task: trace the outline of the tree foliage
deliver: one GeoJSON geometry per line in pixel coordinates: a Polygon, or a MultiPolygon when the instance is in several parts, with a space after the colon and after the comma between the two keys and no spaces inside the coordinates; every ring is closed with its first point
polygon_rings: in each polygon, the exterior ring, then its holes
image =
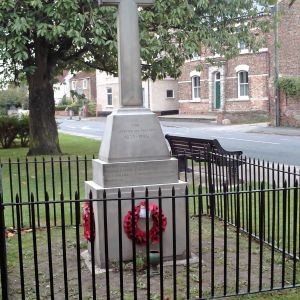
{"type": "MultiPolygon", "coordinates": [[[[93,67],[113,73],[117,73],[116,11],[113,7],[99,7],[95,1],[89,0],[1,0],[0,5],[0,45],[1,49],[0,58],[5,79],[12,75],[17,79],[22,75],[32,74],[36,68],[35,57],[38,50],[38,42],[43,41],[48,48],[48,62],[52,67],[53,76],[63,69],[81,69],[85,67],[93,67]]],[[[145,74],[154,78],[169,75],[178,75],[180,65],[194,53],[208,48],[228,58],[238,53],[236,46],[238,41],[243,41],[253,50],[257,49],[257,38],[251,29],[256,28],[265,29],[266,21],[262,18],[255,18],[262,8],[254,5],[254,1],[248,0],[213,1],[209,0],[192,0],[188,1],[176,0],[157,0],[154,7],[145,9],[140,11],[141,42],[142,48],[141,54],[144,64],[145,74]]],[[[266,1],[260,1],[260,5],[266,5],[266,1]]]]}
{"type": "MultiPolygon", "coordinates": [[[[117,44],[116,37],[117,29],[116,22],[117,10],[113,7],[99,7],[96,0],[0,0],[0,69],[2,81],[11,80],[18,82],[23,79],[27,79],[29,87],[29,103],[30,113],[34,115],[31,119],[31,139],[35,141],[29,145],[38,149],[38,138],[51,136],[56,134],[54,128],[54,100],[51,90],[54,79],[63,69],[80,70],[87,68],[96,68],[110,73],[117,74],[117,44]],[[44,115],[40,118],[45,124],[38,123],[34,125],[41,113],[46,113],[53,119],[50,127],[46,123],[52,121],[44,115]],[[43,102],[48,111],[44,112],[38,102],[43,102]],[[52,132],[41,135],[40,130],[52,132]]],[[[268,20],[263,17],[257,18],[258,13],[264,10],[267,6],[268,0],[255,1],[251,0],[156,0],[154,7],[148,7],[140,10],[141,50],[143,77],[162,78],[169,75],[177,78],[180,73],[180,66],[195,53],[202,53],[206,48],[218,53],[226,58],[230,58],[238,53],[237,45],[239,41],[244,42],[249,49],[256,50],[260,46],[261,40],[257,34],[259,30],[265,30],[268,20]]],[[[53,136],[52,143],[57,143],[57,137],[53,136]]]]}
{"type": "Polygon", "coordinates": [[[2,113],[6,113],[7,110],[12,106],[18,107],[22,107],[23,109],[27,109],[28,107],[28,88],[24,85],[17,87],[13,85],[9,85],[9,86],[2,90],[0,90],[0,114],[2,113]]]}

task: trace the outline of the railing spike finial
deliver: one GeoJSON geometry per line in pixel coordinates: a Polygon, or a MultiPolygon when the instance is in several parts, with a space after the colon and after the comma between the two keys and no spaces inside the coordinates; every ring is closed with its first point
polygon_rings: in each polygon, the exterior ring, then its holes
{"type": "Polygon", "coordinates": [[[288,188],[287,187],[287,182],[285,178],[283,184],[284,189],[288,188]]]}
{"type": "Polygon", "coordinates": [[[149,196],[149,191],[148,187],[146,187],[145,192],[145,197],[148,198],[149,196]]]}
{"type": "Polygon", "coordinates": [[[188,185],[186,185],[185,190],[185,195],[189,195],[189,192],[188,185]]]}
{"type": "Polygon", "coordinates": [[[297,188],[298,188],[298,180],[296,179],[294,183],[294,187],[297,188]]]}
{"type": "Polygon", "coordinates": [[[161,197],[162,196],[162,192],[161,187],[159,187],[158,192],[158,196],[161,197]]]}

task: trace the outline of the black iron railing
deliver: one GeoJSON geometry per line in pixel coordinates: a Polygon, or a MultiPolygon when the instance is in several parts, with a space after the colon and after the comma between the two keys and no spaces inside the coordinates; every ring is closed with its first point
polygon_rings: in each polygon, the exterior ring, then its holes
{"type": "MultiPolygon", "coordinates": [[[[19,160],[10,160],[1,162],[2,170],[2,174],[3,196],[4,202],[14,203],[16,199],[16,194],[18,194],[20,203],[26,202],[30,202],[30,198],[31,192],[34,196],[36,201],[43,201],[45,197],[45,193],[47,190],[50,200],[58,199],[62,192],[66,200],[74,199],[74,194],[76,190],[83,199],[84,195],[84,181],[92,178],[92,159],[95,157],[76,157],[58,157],[37,158],[27,159],[23,161],[19,160]]],[[[20,212],[20,220],[22,227],[31,227],[30,209],[21,207],[20,212]]],[[[74,209],[73,203],[71,202],[69,208],[64,208],[69,211],[69,219],[65,221],[70,225],[75,224],[74,209]]],[[[44,219],[45,219],[44,212],[40,212],[39,207],[37,207],[36,215],[38,227],[45,226],[44,219]]],[[[16,228],[16,212],[13,206],[11,208],[11,217],[6,226],[16,228]]],[[[56,205],[52,206],[54,225],[56,225],[56,221],[60,213],[56,205]]]]}
{"type": "Polygon", "coordinates": [[[13,296],[23,299],[54,299],[62,297],[84,299],[110,298],[157,299],[196,299],[255,293],[262,291],[299,287],[300,283],[299,262],[299,188],[296,180],[294,187],[266,188],[263,182],[257,190],[240,190],[230,191],[230,187],[224,184],[221,192],[216,192],[214,184],[210,186],[210,192],[203,192],[200,185],[197,193],[190,196],[188,186],[183,195],[177,195],[174,187],[168,195],[162,196],[161,190],[157,190],[157,197],[150,197],[147,188],[143,197],[137,197],[133,189],[130,195],[122,195],[120,190],[115,198],[108,198],[106,193],[99,199],[79,200],[79,194],[74,195],[74,200],[65,200],[62,195],[58,201],[50,200],[46,192],[44,201],[37,202],[32,193],[30,202],[20,202],[18,195],[14,202],[0,203],[1,290],[3,299],[8,299],[13,296]],[[127,238],[124,234],[122,207],[128,203],[132,212],[141,202],[145,202],[145,225],[146,243],[141,247],[135,235],[136,228],[132,221],[131,260],[124,261],[124,243],[127,238]],[[83,238],[81,214],[83,202],[87,202],[90,212],[94,209],[96,203],[101,203],[101,213],[103,213],[103,227],[96,233],[103,237],[105,260],[101,271],[96,264],[97,254],[94,236],[94,215],[90,214],[90,243],[86,242],[83,238]],[[149,208],[153,200],[157,203],[159,210],[159,244],[153,244],[150,237],[151,223],[149,208]],[[150,260],[150,251],[154,248],[162,254],[167,246],[172,248],[172,255],[166,263],[161,254],[159,259],[159,274],[153,275],[150,260]],[[289,192],[292,196],[293,204],[292,236],[290,252],[287,251],[288,235],[287,202],[289,192]],[[270,200],[274,205],[270,207],[271,217],[270,221],[271,243],[267,243],[264,237],[268,216],[266,212],[266,200],[268,194],[276,196],[270,200]],[[181,238],[176,235],[177,227],[176,218],[178,214],[177,206],[182,201],[185,207],[180,226],[185,226],[185,234],[181,238]],[[21,225],[21,208],[30,210],[31,224],[30,230],[25,230],[21,225]],[[116,228],[115,241],[109,238],[112,229],[108,224],[111,213],[111,206],[116,207],[115,216],[116,228]],[[171,212],[167,225],[167,232],[162,231],[162,216],[168,198],[171,212]],[[12,206],[16,213],[16,230],[8,229],[4,225],[9,218],[12,206]],[[66,226],[70,204],[75,208],[74,226],[66,226]],[[45,212],[45,228],[39,228],[36,213],[38,209],[45,212]],[[259,200],[257,208],[258,225],[257,234],[254,234],[255,217],[253,200],[256,196],[259,200]],[[186,252],[179,262],[176,251],[180,243],[184,243],[186,252]],[[118,248],[118,258],[111,259],[109,248],[113,242],[118,248]],[[281,220],[278,226],[276,201],[278,197],[283,200],[279,210],[281,220]],[[230,222],[231,198],[235,203],[234,222],[230,222]],[[248,213],[241,210],[243,197],[248,199],[248,213]],[[279,226],[282,248],[277,247],[277,238],[276,231],[279,226]],[[61,212],[54,223],[54,205],[61,212]],[[222,217],[217,215],[218,204],[223,213],[222,217]],[[246,231],[242,226],[243,217],[247,222],[246,231]],[[88,259],[83,260],[83,253],[90,253],[88,259]],[[196,215],[193,206],[194,198],[197,204],[196,215]],[[165,239],[168,230],[171,238],[165,239]]]}
{"type": "MultiPolygon", "coordinates": [[[[150,197],[147,190],[141,199],[133,190],[130,196],[119,193],[115,199],[107,199],[105,192],[102,199],[88,199],[91,212],[93,204],[102,202],[104,220],[103,235],[105,258],[105,272],[101,275],[95,263],[95,246],[92,239],[90,244],[84,241],[81,214],[84,195],[83,181],[92,179],[91,158],[50,158],[2,162],[3,186],[0,208],[0,258],[2,299],[9,299],[13,294],[23,299],[64,298],[95,299],[99,297],[146,299],[154,298],[169,299],[220,297],[230,295],[239,295],[299,286],[300,226],[299,172],[298,168],[243,157],[239,159],[208,153],[206,161],[197,161],[198,156],[185,158],[185,170],[178,176],[188,184],[184,196],[177,195],[174,188],[167,197],[158,190],[155,199],[159,207],[159,235],[161,242],[156,249],[162,254],[165,247],[161,213],[166,197],[171,199],[171,215],[168,220],[168,230],[172,231],[171,239],[173,254],[166,264],[160,255],[159,274],[152,277],[150,262],[150,251],[152,247],[149,237],[151,222],[147,213],[145,221],[146,242],[142,256],[138,250],[136,239],[132,239],[132,262],[124,261],[123,254],[124,245],[122,205],[129,200],[132,209],[143,200],[148,213],[150,203],[154,198],[150,197]],[[183,201],[185,206],[184,224],[185,228],[184,242],[187,250],[182,267],[175,256],[179,241],[175,238],[180,225],[176,221],[176,201],[183,201]],[[111,242],[108,234],[111,229],[107,224],[107,211],[112,202],[117,206],[116,219],[118,231],[115,237],[119,246],[119,261],[111,261],[108,247],[111,242]],[[82,254],[88,247],[90,255],[90,271],[83,261],[82,254]]],[[[96,230],[91,224],[90,231],[96,230]]],[[[133,237],[136,229],[133,225],[133,237]]]]}

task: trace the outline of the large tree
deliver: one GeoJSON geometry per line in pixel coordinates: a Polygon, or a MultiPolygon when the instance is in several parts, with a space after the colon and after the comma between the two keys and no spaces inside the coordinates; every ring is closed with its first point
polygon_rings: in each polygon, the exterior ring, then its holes
{"type": "MultiPolygon", "coordinates": [[[[29,154],[56,154],[60,153],[57,128],[54,116],[54,107],[53,84],[54,78],[64,69],[80,70],[87,67],[94,68],[116,74],[117,70],[116,9],[111,7],[99,7],[96,0],[0,0],[0,55],[2,80],[27,80],[29,88],[30,132],[30,145],[29,154]]],[[[267,6],[266,1],[238,0],[156,0],[155,6],[140,10],[141,50],[144,77],[162,78],[168,75],[178,77],[180,70],[180,66],[195,53],[200,53],[205,49],[210,49],[227,58],[238,54],[237,43],[242,40],[250,48],[254,50],[258,47],[257,29],[264,29],[266,18],[257,18],[257,13],[267,6]]]]}

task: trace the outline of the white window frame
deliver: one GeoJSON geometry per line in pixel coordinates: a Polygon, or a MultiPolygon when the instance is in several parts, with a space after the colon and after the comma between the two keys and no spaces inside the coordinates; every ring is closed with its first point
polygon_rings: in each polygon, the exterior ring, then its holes
{"type": "Polygon", "coordinates": [[[201,99],[201,71],[198,71],[194,70],[192,71],[191,71],[189,75],[190,75],[190,80],[192,91],[191,89],[192,99],[190,100],[186,100],[189,102],[199,102],[201,99]],[[195,77],[199,77],[200,79],[199,78],[200,83],[199,90],[199,97],[195,97],[194,93],[194,89],[193,78],[195,77]]]}
{"type": "Polygon", "coordinates": [[[82,85],[82,89],[85,90],[87,89],[88,84],[88,80],[87,79],[83,79],[82,85]]]}
{"type": "Polygon", "coordinates": [[[72,89],[74,92],[76,89],[77,81],[75,80],[74,79],[71,83],[72,89]]]}
{"type": "Polygon", "coordinates": [[[174,99],[174,89],[167,89],[166,92],[166,98],[169,99],[174,99]],[[172,96],[170,97],[168,96],[168,92],[171,91],[172,92],[172,96]]]}
{"type": "Polygon", "coordinates": [[[111,87],[107,87],[106,90],[106,103],[108,107],[112,107],[113,105],[112,89],[111,87]],[[111,98],[111,104],[109,104],[109,95],[111,98]]]}
{"type": "Polygon", "coordinates": [[[241,51],[247,49],[245,42],[241,41],[239,41],[238,44],[238,49],[241,51]]]}
{"type": "Polygon", "coordinates": [[[200,100],[201,98],[201,77],[199,75],[195,75],[191,77],[192,85],[192,100],[200,100]],[[195,86],[194,81],[195,78],[199,78],[199,85],[197,86],[195,86]],[[196,93],[195,94],[195,89],[199,90],[198,91],[198,93],[199,97],[195,95],[196,93]]]}
{"type": "Polygon", "coordinates": [[[249,73],[248,71],[239,71],[237,75],[238,75],[238,98],[242,100],[249,100],[249,73]],[[247,75],[247,77],[248,81],[245,83],[241,83],[241,79],[240,81],[241,75],[242,73],[246,73],[247,75]],[[241,85],[246,86],[247,86],[247,91],[248,91],[247,95],[241,95],[241,85]]]}
{"type": "Polygon", "coordinates": [[[142,87],[142,95],[143,107],[145,107],[145,89],[146,88],[142,87]]]}
{"type": "Polygon", "coordinates": [[[200,60],[200,58],[201,58],[199,53],[195,52],[192,54],[191,62],[192,61],[200,60]]]}
{"type": "Polygon", "coordinates": [[[238,93],[238,99],[241,100],[248,100],[250,99],[249,94],[250,90],[249,79],[249,69],[250,69],[248,65],[237,65],[239,66],[235,67],[235,70],[237,74],[238,93]],[[243,72],[247,72],[248,74],[248,96],[241,96],[240,93],[240,73],[243,72]]]}

